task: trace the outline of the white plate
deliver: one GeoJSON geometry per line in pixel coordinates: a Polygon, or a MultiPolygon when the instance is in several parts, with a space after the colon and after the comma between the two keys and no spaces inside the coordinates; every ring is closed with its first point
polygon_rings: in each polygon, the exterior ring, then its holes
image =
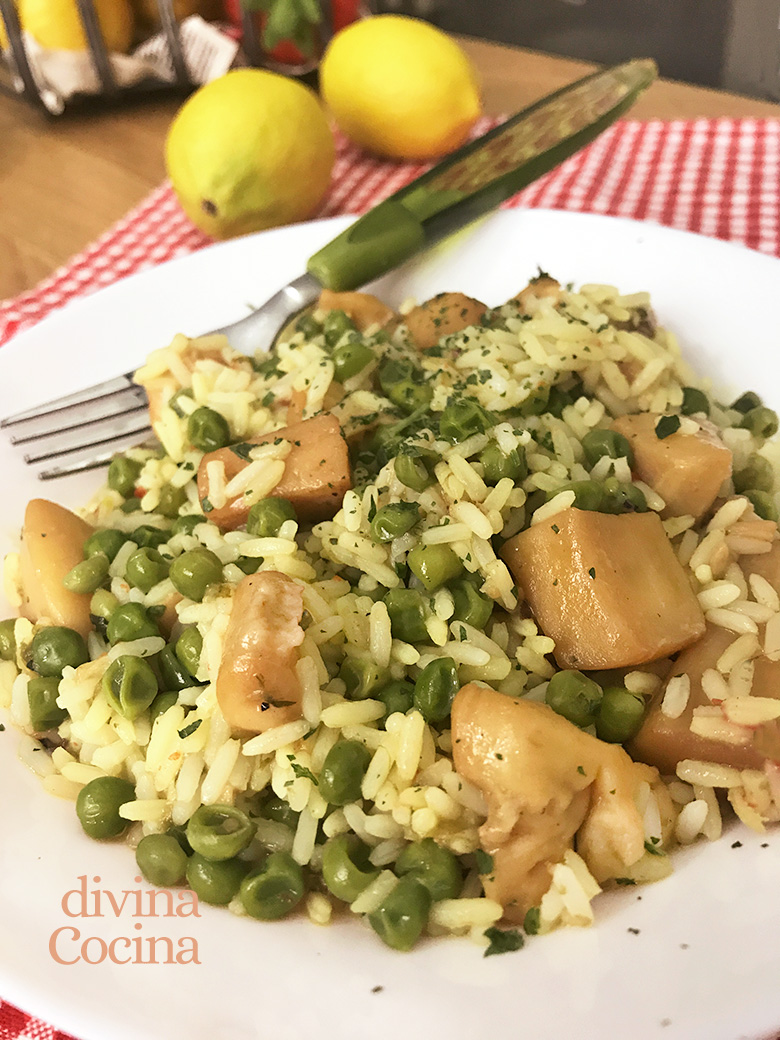
{"type": "MultiPolygon", "coordinates": [[[[67,918],[60,903],[82,874],[120,900],[123,889],[140,890],[132,858],[125,848],[94,843],[82,835],[71,805],[50,798],[15,758],[16,737],[9,728],[0,735],[0,995],[85,1040],[165,1040],[362,1038],[495,1037],[726,1040],[761,1037],[780,1027],[780,842],[775,832],[764,838],[739,827],[714,845],[701,844],[676,856],[673,878],[651,887],[620,890],[597,899],[597,926],[532,940],[522,952],[484,959],[479,948],[460,940],[428,942],[407,956],[388,951],[355,920],[320,929],[301,920],[265,925],[205,907],[198,918],[137,917],[128,905],[117,920],[103,897],[103,917],[67,918]],[[50,935],[62,927],[76,927],[82,937],[192,936],[197,940],[200,965],[58,964],[49,956],[50,935]]],[[[519,289],[540,266],[565,282],[608,282],[627,292],[650,289],[660,320],[678,333],[690,359],[722,386],[758,389],[775,408],[780,404],[777,322],[774,310],[780,276],[779,262],[723,243],[646,224],[558,212],[518,211],[497,214],[440,249],[383,280],[378,291],[391,303],[448,289],[464,290],[494,305],[519,289]]],[[[226,322],[303,270],[305,258],[347,224],[340,219],[278,230],[209,249],[129,279],[57,313],[0,350],[0,416],[129,368],[180,330],[193,335],[226,322]]],[[[95,475],[41,487],[1,439],[0,456],[4,500],[0,550],[11,545],[27,499],[43,492],[67,504],[77,504],[97,482],[95,475]]],[[[71,933],[59,933],[63,956],[75,956],[71,933]]],[[[101,950],[96,938],[86,950],[95,959],[101,950]]]]}

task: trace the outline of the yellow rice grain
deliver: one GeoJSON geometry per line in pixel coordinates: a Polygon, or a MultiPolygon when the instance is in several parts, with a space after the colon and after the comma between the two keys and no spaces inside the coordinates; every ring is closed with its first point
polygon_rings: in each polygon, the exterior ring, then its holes
{"type": "Polygon", "coordinates": [[[723,766],[716,763],[686,759],[678,763],[676,773],[679,778],[692,784],[698,784],[703,787],[720,787],[729,788],[739,786],[742,781],[738,770],[728,766],[723,766]]]}
{"type": "Polygon", "coordinates": [[[345,701],[326,708],[322,711],[321,720],[322,724],[330,728],[343,728],[344,726],[365,724],[383,717],[385,713],[385,706],[380,702],[368,699],[357,702],[351,702],[345,701]]]}
{"type": "Polygon", "coordinates": [[[60,798],[71,801],[75,801],[83,785],[68,780],[57,774],[52,774],[45,776],[42,780],[42,786],[48,793],[60,798]]]}
{"type": "Polygon", "coordinates": [[[408,781],[412,780],[418,768],[423,745],[423,733],[426,726],[424,718],[419,711],[413,710],[404,719],[400,730],[398,750],[396,758],[396,767],[400,777],[408,781]]]}
{"type": "Polygon", "coordinates": [[[304,718],[271,729],[246,741],[241,749],[241,753],[245,755],[254,755],[267,754],[301,739],[309,729],[309,724],[304,718]]]}
{"type": "Polygon", "coordinates": [[[430,922],[450,932],[456,932],[474,927],[484,930],[499,920],[503,914],[503,909],[499,903],[491,899],[481,897],[468,899],[445,899],[434,903],[430,913],[430,922]]]}
{"type": "Polygon", "coordinates": [[[318,820],[307,807],[301,811],[296,829],[292,847],[292,857],[301,866],[306,865],[310,861],[314,848],[318,825],[318,820]]]}
{"type": "Polygon", "coordinates": [[[359,915],[370,913],[377,909],[398,884],[399,879],[389,870],[383,870],[363,891],[350,906],[352,912],[359,915]]]}
{"type": "Polygon", "coordinates": [[[165,800],[157,799],[137,799],[125,803],[119,807],[118,813],[122,818],[130,821],[155,822],[162,822],[169,814],[169,807],[165,800]]]}

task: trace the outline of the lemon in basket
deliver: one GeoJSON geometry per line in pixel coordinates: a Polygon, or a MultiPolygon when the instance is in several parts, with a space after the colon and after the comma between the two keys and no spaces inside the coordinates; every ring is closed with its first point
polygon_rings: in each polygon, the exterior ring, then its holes
{"type": "Polygon", "coordinates": [[[227,238],[305,219],[313,213],[328,188],[334,156],[334,143],[324,111],[313,91],[297,81],[260,69],[236,69],[202,87],[185,102],[171,125],[166,142],[166,168],[183,210],[200,229],[214,238],[227,238]]]}
{"type": "Polygon", "coordinates": [[[381,155],[402,159],[425,159],[438,157],[462,144],[481,110],[479,85],[474,67],[458,44],[435,27],[414,18],[383,14],[354,23],[336,35],[327,48],[319,71],[322,94],[340,128],[360,146],[381,155]]]}
{"type": "MultiPolygon", "coordinates": [[[[75,0],[19,0],[18,7],[21,26],[43,47],[51,50],[84,51],[88,49],[88,43],[75,0]]],[[[133,15],[129,0],[92,0],[106,47],[109,51],[126,52],[132,43],[133,27],[133,15]]]]}

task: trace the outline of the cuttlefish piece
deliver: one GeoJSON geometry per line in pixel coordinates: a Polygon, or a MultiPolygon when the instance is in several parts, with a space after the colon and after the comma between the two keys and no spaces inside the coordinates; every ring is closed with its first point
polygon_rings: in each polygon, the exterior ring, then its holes
{"type": "Polygon", "coordinates": [[[634,763],[619,745],[607,744],[579,729],[544,704],[518,699],[472,683],[459,690],[452,707],[453,760],[458,774],[477,786],[486,798],[489,816],[480,829],[481,847],[493,857],[493,868],[483,879],[486,894],[502,904],[507,920],[522,921],[527,909],[538,904],[551,883],[552,869],[575,844],[598,883],[620,875],[644,855],[644,825],[635,800],[641,782],[651,783],[657,776],[654,769],[634,763]]]}
{"type": "Polygon", "coordinates": [[[259,734],[300,717],[302,712],[302,692],[296,669],[300,646],[304,637],[301,621],[303,610],[303,594],[300,586],[284,574],[274,571],[262,571],[244,578],[236,588],[216,685],[217,701],[224,717],[233,728],[259,734]]]}

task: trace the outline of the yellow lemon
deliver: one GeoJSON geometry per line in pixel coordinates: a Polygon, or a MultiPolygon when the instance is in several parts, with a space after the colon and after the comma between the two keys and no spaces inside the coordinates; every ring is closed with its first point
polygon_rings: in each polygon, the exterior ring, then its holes
{"type": "Polygon", "coordinates": [[[448,36],[425,22],[403,16],[383,15],[356,22],[338,33],[328,46],[320,68],[321,93],[341,129],[358,144],[378,154],[401,159],[423,159],[439,157],[462,143],[481,110],[479,86],[475,69],[462,49],[448,36]]]}
{"type": "MultiPolygon", "coordinates": [[[[42,47],[55,50],[79,51],[88,50],[87,38],[79,15],[76,0],[18,0],[19,16],[22,28],[28,31],[42,47]]],[[[129,0],[92,0],[106,47],[109,51],[126,52],[132,43],[133,27],[133,17],[129,0]]]]}
{"type": "Polygon", "coordinates": [[[239,68],[203,86],[185,102],[170,127],[166,143],[166,167],[182,207],[193,222],[211,237],[225,238],[305,219],[317,208],[329,185],[334,156],[333,138],[322,106],[314,93],[301,83],[264,70],[239,68]]]}

